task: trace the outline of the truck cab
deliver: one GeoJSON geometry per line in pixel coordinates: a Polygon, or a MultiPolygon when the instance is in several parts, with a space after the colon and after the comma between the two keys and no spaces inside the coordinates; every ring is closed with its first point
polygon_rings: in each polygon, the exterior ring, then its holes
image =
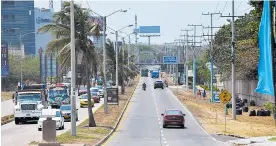
{"type": "Polygon", "coordinates": [[[33,121],[37,121],[39,118],[41,114],[42,109],[47,108],[47,102],[46,85],[42,84],[35,84],[31,85],[22,87],[24,88],[19,87],[14,100],[15,104],[14,111],[14,118],[15,124],[19,124],[21,122],[33,121]]]}

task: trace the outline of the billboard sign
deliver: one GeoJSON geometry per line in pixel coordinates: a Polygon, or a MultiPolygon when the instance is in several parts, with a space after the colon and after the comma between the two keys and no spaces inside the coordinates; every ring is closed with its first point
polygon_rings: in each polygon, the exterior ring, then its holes
{"type": "Polygon", "coordinates": [[[118,88],[107,88],[106,92],[107,90],[107,104],[118,104],[119,103],[118,96],[119,98],[118,93],[118,88]]]}
{"type": "Polygon", "coordinates": [[[96,16],[91,16],[87,19],[90,19],[88,21],[98,24],[99,24],[100,27],[103,28],[103,21],[102,17],[96,16]]]}
{"type": "Polygon", "coordinates": [[[139,29],[139,33],[160,33],[160,26],[140,26],[139,29]]]}
{"type": "Polygon", "coordinates": [[[5,77],[8,76],[9,72],[8,56],[8,43],[3,41],[2,40],[1,47],[1,77],[5,77]]]}
{"type": "Polygon", "coordinates": [[[163,63],[166,64],[177,64],[177,57],[175,56],[163,56],[163,63]]]}

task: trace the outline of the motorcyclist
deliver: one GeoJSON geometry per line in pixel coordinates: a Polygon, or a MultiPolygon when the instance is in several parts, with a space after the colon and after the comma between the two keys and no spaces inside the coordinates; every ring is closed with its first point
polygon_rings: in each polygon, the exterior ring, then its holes
{"type": "Polygon", "coordinates": [[[143,88],[146,88],[146,83],[143,83],[142,87],[143,85],[143,88]]]}

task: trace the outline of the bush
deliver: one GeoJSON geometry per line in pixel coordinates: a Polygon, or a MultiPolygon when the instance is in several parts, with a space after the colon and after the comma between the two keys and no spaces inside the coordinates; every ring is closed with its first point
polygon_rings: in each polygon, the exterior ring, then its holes
{"type": "Polygon", "coordinates": [[[268,102],[264,103],[264,106],[266,110],[270,110],[271,112],[275,112],[273,110],[274,106],[272,102],[268,102]]]}
{"type": "MultiPolygon", "coordinates": [[[[204,90],[209,91],[211,90],[208,85],[200,85],[200,88],[201,86],[204,90]]],[[[217,87],[213,86],[213,90],[215,91],[219,91],[219,89],[217,87]]]]}

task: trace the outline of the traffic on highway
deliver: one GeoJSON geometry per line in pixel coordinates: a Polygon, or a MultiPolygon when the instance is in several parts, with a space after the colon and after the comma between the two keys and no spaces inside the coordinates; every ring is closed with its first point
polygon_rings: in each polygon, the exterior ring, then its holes
{"type": "MultiPolygon", "coordinates": [[[[61,84],[52,85],[47,87],[45,84],[35,84],[22,87],[24,88],[19,87],[13,100],[13,106],[7,107],[8,109],[1,109],[6,110],[14,109],[14,121],[10,123],[6,124],[1,127],[2,138],[1,145],[6,146],[12,146],[27,145],[32,141],[41,141],[42,137],[43,125],[43,121],[48,117],[52,117],[52,119],[56,121],[57,136],[67,131],[71,128],[71,111],[70,98],[70,94],[68,88],[69,84],[59,83],[61,84]],[[14,140],[14,137],[17,137],[17,141],[14,140]]],[[[76,98],[76,106],[77,104],[76,117],[77,125],[84,121],[88,117],[87,102],[87,94],[82,94],[76,98]],[[86,100],[84,102],[84,96],[86,100]]],[[[102,89],[101,86],[96,86],[90,88],[91,95],[93,95],[91,99],[92,106],[94,111],[100,107],[103,103],[103,101],[100,97],[100,93],[91,89],[100,88],[102,89]]]]}
{"type": "Polygon", "coordinates": [[[221,146],[225,145],[216,140],[206,132],[194,118],[192,115],[166,86],[161,79],[159,75],[160,71],[153,71],[155,76],[151,76],[151,70],[149,70],[148,75],[142,74],[146,77],[142,77],[130,102],[130,104],[125,114],[122,119],[120,126],[104,145],[105,146],[125,146],[129,145],[134,146],[144,146],[148,145],[153,146],[180,146],[185,145],[190,146],[221,146]],[[146,90],[143,90],[143,85],[146,84],[146,90]]]}

